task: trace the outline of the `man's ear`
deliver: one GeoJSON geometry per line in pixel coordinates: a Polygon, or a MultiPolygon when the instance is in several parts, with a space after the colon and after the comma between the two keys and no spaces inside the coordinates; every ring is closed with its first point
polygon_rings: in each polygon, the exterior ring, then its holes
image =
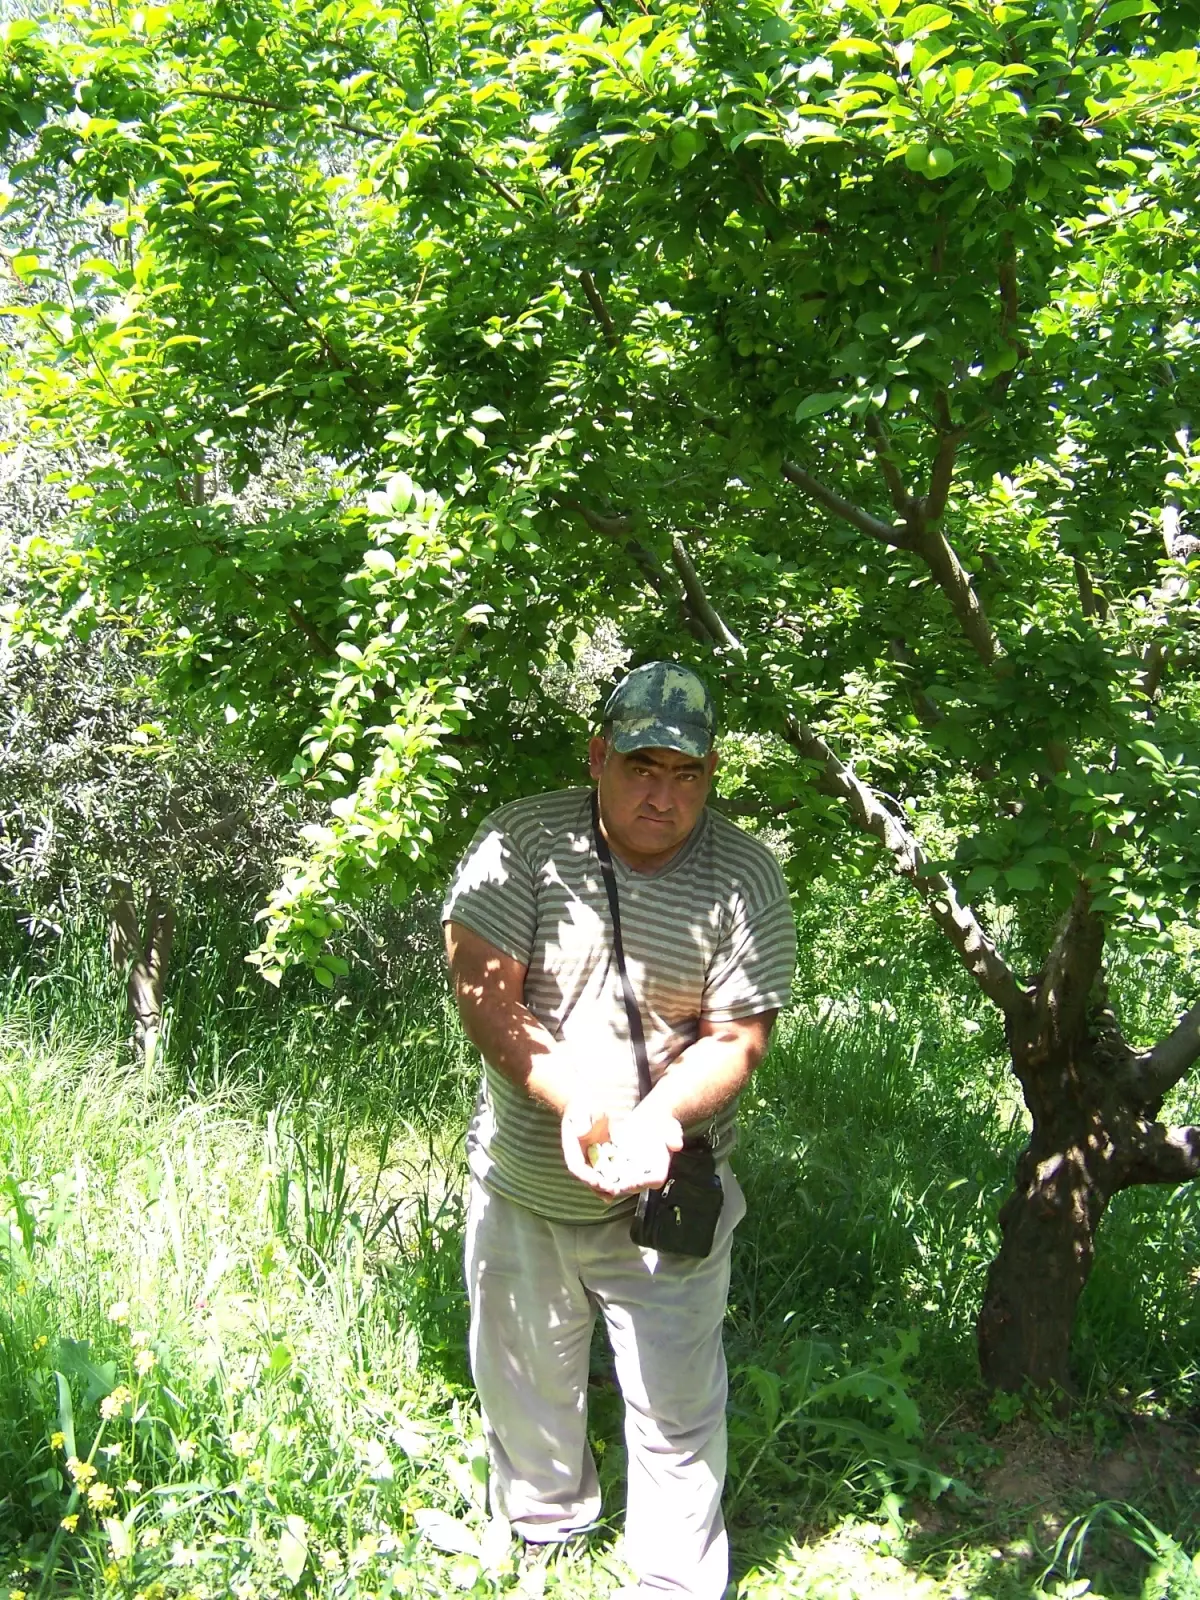
{"type": "Polygon", "coordinates": [[[707,778],[711,780],[719,766],[720,762],[720,758],[719,751],[714,748],[710,752],[707,758],[707,778]]]}
{"type": "Polygon", "coordinates": [[[590,739],[588,752],[589,758],[589,773],[593,780],[599,780],[607,755],[607,745],[605,739],[600,736],[595,736],[590,739]]]}

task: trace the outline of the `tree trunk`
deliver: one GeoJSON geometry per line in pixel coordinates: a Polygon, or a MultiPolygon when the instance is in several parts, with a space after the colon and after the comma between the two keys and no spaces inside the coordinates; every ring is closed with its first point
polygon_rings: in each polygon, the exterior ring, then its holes
{"type": "Polygon", "coordinates": [[[1068,950],[1067,980],[1054,973],[1059,1005],[1032,1004],[1022,1016],[1009,1018],[1008,1034],[1013,1066],[1034,1121],[1029,1140],[1017,1163],[1014,1188],[999,1215],[1002,1245],[989,1270],[977,1330],[981,1374],[989,1387],[1016,1392],[1027,1385],[1072,1393],[1068,1354],[1076,1310],[1093,1264],[1095,1233],[1112,1195],[1135,1184],[1185,1182],[1200,1174],[1200,1128],[1170,1128],[1157,1120],[1166,1087],[1184,1074],[1184,1057],[1195,1057],[1186,1018],[1170,1039],[1152,1051],[1137,1053],[1124,1041],[1099,979],[1089,1007],[1072,1003],[1068,971],[1076,953],[1068,950]]]}
{"type": "MultiPolygon", "coordinates": [[[[1093,1263],[1095,1231],[1112,1192],[1112,1150],[1098,1114],[1089,1123],[1083,1106],[1063,1105],[1062,1115],[1050,1125],[1036,1126],[1018,1162],[1014,1190],[999,1213],[1002,1245],[989,1270],[977,1330],[981,1372],[988,1387],[1017,1392],[1026,1385],[1070,1392],[1068,1357],[1075,1312],[1093,1263]]],[[[1075,1075],[1063,1072],[1060,1079],[1066,1084],[1075,1075]]]]}
{"type": "Polygon", "coordinates": [[[135,901],[132,885],[124,880],[115,880],[111,887],[109,909],[109,948],[114,964],[123,967],[128,963],[127,996],[130,1011],[134,1019],[135,1040],[149,1062],[153,1059],[161,1028],[163,999],[175,925],[175,910],[151,893],[146,902],[144,931],[135,901]]]}

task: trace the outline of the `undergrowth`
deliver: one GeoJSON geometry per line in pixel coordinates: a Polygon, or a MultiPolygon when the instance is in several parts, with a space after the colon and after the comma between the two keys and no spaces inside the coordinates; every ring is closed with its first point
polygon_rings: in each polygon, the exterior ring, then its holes
{"type": "MultiPolygon", "coordinates": [[[[620,1409],[598,1352],[591,1408],[605,1496],[605,1523],[592,1542],[533,1565],[486,1510],[486,1469],[465,1358],[465,1304],[461,1287],[462,1139],[475,1073],[437,977],[385,986],[364,963],[332,1001],[263,994],[230,944],[183,945],[164,1053],[149,1076],[125,1045],[119,987],[82,931],[57,962],[15,961],[0,1007],[0,1545],[13,1594],[154,1600],[452,1593],[603,1596],[622,1582],[620,1409]]],[[[922,1010],[893,983],[864,983],[836,998],[814,994],[786,1019],[746,1098],[737,1168],[750,1206],[736,1249],[727,1341],[731,1367],[729,1516],[744,1594],[1038,1594],[1082,1582],[1105,1538],[1132,1552],[1114,1596],[1168,1571],[1155,1593],[1177,1594],[1199,1499],[1194,1489],[1087,1523],[1088,1504],[1067,1506],[1083,1536],[1062,1542],[1068,1521],[1038,1531],[1027,1563],[996,1582],[996,1519],[985,1498],[1007,1423],[978,1390],[972,1328],[1023,1123],[986,1014],[944,989],[922,1010]],[[916,1537],[912,1509],[935,1504],[947,1530],[940,1545],[916,1537]]],[[[1079,1377],[1097,1420],[1113,1398],[1165,1417],[1197,1403],[1196,1192],[1124,1196],[1107,1220],[1076,1343],[1079,1377]]]]}

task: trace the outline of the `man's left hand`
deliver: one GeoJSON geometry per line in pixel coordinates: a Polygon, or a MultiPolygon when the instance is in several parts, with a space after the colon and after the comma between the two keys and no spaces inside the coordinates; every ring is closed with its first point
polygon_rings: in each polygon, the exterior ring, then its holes
{"type": "Polygon", "coordinates": [[[666,1180],[672,1154],[683,1146],[683,1133],[678,1118],[655,1105],[652,1096],[639,1103],[631,1113],[617,1124],[613,1132],[612,1141],[621,1163],[632,1175],[628,1183],[605,1192],[620,1194],[639,1192],[642,1188],[660,1188],[666,1180]]]}

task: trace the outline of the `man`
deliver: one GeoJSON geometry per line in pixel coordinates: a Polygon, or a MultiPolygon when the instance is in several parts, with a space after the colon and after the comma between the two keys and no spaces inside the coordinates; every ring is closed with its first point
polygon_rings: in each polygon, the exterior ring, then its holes
{"type": "Polygon", "coordinates": [[[780,867],[761,844],[705,807],[717,760],[712,703],[701,680],[675,663],[655,662],[629,673],[611,696],[589,754],[600,828],[613,858],[626,963],[645,1034],[654,1088],[642,1100],[613,942],[612,922],[594,834],[591,789],[569,789],[511,803],[487,818],[457,869],[443,909],[447,947],[463,1026],[483,1057],[485,1079],[467,1143],[472,1176],[466,1254],[471,1356],[491,1457],[494,1506],[528,1542],[560,1541],[592,1524],[601,1506],[595,1466],[585,1437],[589,1343],[597,1310],[604,1316],[625,1405],[629,1471],[624,1551],[642,1592],[720,1600],[728,1580],[728,1551],[720,1507],[725,1468],[726,1371],[721,1340],[733,1232],[745,1203],[728,1165],[738,1095],[766,1050],[775,1015],[788,998],[795,953],[794,923],[780,867]],[[712,1250],[704,1260],[639,1248],[629,1238],[636,1193],[609,1190],[588,1150],[613,1141],[643,1184],[660,1187],[685,1131],[710,1135],[726,1197],[712,1250]]]}

